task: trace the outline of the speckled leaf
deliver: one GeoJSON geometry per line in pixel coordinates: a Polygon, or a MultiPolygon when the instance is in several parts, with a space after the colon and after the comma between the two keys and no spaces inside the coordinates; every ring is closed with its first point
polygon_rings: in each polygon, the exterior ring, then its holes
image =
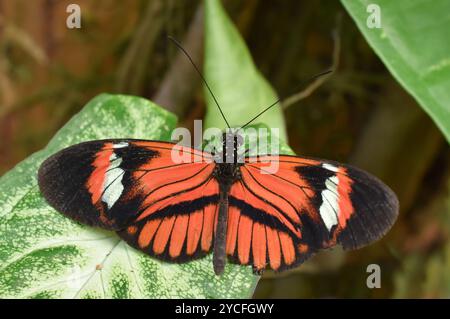
{"type": "Polygon", "coordinates": [[[39,193],[36,178],[37,169],[42,161],[51,154],[65,147],[82,141],[105,138],[135,138],[168,140],[177,119],[171,114],[147,100],[135,97],[103,94],[91,101],[84,109],[62,128],[45,149],[34,154],[19,164],[0,179],[0,297],[25,298],[195,298],[214,297],[229,298],[250,297],[256,282],[249,267],[241,267],[237,272],[235,267],[227,267],[223,276],[218,277],[213,274],[211,256],[192,262],[180,265],[162,263],[131,248],[117,237],[114,232],[104,231],[76,223],[49,207],[39,193]]]}
{"type": "Polygon", "coordinates": [[[450,143],[450,45],[449,36],[450,10],[450,0],[412,0],[404,1],[382,0],[375,1],[369,0],[341,0],[344,5],[369,43],[393,75],[399,82],[417,101],[424,110],[431,117],[450,143]],[[371,22],[377,21],[371,18],[371,14],[376,12],[374,4],[378,5],[380,16],[380,28],[370,28],[371,22]]]}
{"type": "MultiPolygon", "coordinates": [[[[205,53],[204,72],[207,80],[226,116],[231,126],[237,126],[242,125],[251,119],[257,114],[275,101],[277,96],[274,90],[253,63],[250,53],[238,31],[226,14],[219,0],[207,0],[205,4],[205,53]]],[[[282,111],[279,105],[274,107],[255,121],[255,123],[263,123],[272,128],[278,128],[281,139],[286,140],[286,130],[282,111]]],[[[206,126],[222,128],[227,127],[210,94],[205,89],[205,96],[207,103],[206,126]]]]}

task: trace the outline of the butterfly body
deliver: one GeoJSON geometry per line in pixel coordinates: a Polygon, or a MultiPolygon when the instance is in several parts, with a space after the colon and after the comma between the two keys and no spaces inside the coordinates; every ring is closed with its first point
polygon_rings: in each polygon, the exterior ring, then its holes
{"type": "Polygon", "coordinates": [[[213,253],[213,267],[216,274],[219,275],[223,273],[226,262],[226,239],[229,204],[228,196],[232,185],[238,181],[240,177],[240,167],[243,163],[239,163],[239,159],[238,150],[242,143],[242,136],[231,133],[224,133],[222,137],[222,151],[220,152],[214,157],[216,166],[213,175],[219,184],[219,197],[217,222],[213,253]]]}
{"type": "Polygon", "coordinates": [[[41,191],[48,203],[58,211],[81,223],[114,231],[130,245],[155,258],[170,262],[181,263],[200,258],[212,252],[214,271],[218,274],[223,272],[227,260],[233,263],[252,266],[256,273],[260,273],[268,266],[277,272],[297,266],[318,250],[340,244],[346,249],[360,248],[382,237],[394,223],[398,213],[398,202],[394,193],[378,179],[359,169],[336,162],[286,155],[243,156],[239,149],[241,137],[235,134],[224,135],[222,149],[217,155],[167,142],[126,139],[116,139],[86,142],[66,148],[47,159],[39,169],[38,180],[41,191]],[[174,151],[190,154],[190,160],[180,163],[173,160],[174,151]],[[277,161],[280,169],[271,173],[267,171],[267,161],[277,161]]]}

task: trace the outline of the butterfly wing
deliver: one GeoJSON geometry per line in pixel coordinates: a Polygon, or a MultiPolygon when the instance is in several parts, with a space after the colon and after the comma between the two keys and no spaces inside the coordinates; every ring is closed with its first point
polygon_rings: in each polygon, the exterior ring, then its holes
{"type": "Polygon", "coordinates": [[[210,250],[219,190],[218,184],[212,177],[215,165],[210,159],[211,155],[200,151],[165,142],[121,139],[86,142],[69,147],[48,158],[39,168],[38,181],[41,192],[49,204],[57,210],[73,219],[85,224],[117,231],[119,235],[133,246],[153,256],[174,261],[197,257],[210,250]],[[184,155],[183,162],[174,161],[174,155],[184,155]]]}
{"type": "Polygon", "coordinates": [[[227,254],[236,262],[242,264],[252,264],[257,271],[263,270],[268,263],[273,270],[282,270],[296,266],[304,261],[317,250],[340,244],[346,249],[355,249],[368,244],[382,237],[394,223],[398,213],[398,201],[394,193],[380,181],[366,172],[351,166],[334,162],[282,155],[277,157],[267,156],[246,159],[246,163],[241,168],[241,179],[239,183],[234,184],[230,192],[230,210],[228,222],[227,245],[227,254]],[[272,163],[277,163],[277,169],[273,172],[267,168],[272,163]]]}
{"type": "Polygon", "coordinates": [[[132,246],[154,257],[171,262],[184,262],[204,256],[211,250],[214,239],[214,234],[217,218],[219,195],[219,186],[216,180],[208,177],[204,182],[200,183],[173,197],[169,197],[165,200],[159,201],[153,205],[145,206],[141,209],[141,214],[135,218],[127,228],[118,232],[119,236],[132,246]]]}

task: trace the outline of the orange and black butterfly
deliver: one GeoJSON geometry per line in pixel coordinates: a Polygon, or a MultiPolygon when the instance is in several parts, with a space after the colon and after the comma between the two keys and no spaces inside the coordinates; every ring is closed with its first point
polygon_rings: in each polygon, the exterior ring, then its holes
{"type": "Polygon", "coordinates": [[[114,231],[130,245],[153,257],[166,261],[180,263],[203,257],[213,251],[213,263],[216,274],[222,273],[227,259],[231,262],[246,265],[252,265],[255,272],[260,273],[268,266],[277,272],[297,266],[318,250],[340,244],[346,249],[358,248],[380,239],[390,228],[398,215],[398,201],[394,193],[378,179],[357,168],[335,162],[287,155],[240,156],[237,151],[241,144],[239,135],[230,131],[223,135],[222,149],[214,154],[168,142],[126,139],[90,141],[69,147],[48,158],[40,167],[38,175],[39,187],[47,202],[58,211],[81,223],[114,231]],[[188,154],[191,160],[180,163],[173,160],[173,150],[188,154]],[[278,162],[278,169],[273,173],[265,171],[266,162],[278,162]]]}
{"type": "Polygon", "coordinates": [[[395,194],[376,178],[359,169],[334,162],[284,155],[275,156],[271,159],[246,157],[244,163],[217,161],[213,160],[228,154],[230,149],[225,146],[222,154],[214,155],[186,147],[183,152],[192,154],[192,163],[173,163],[171,151],[180,146],[168,142],[124,139],[85,142],[65,149],[47,159],[40,168],[38,181],[41,191],[49,204],[62,213],[82,223],[114,231],[130,245],[156,258],[172,262],[188,262],[214,251],[214,268],[217,274],[222,273],[227,255],[231,262],[253,266],[255,271],[260,272],[268,265],[274,270],[283,270],[299,265],[317,250],[339,244],[348,249],[358,248],[379,239],[392,225],[397,215],[398,203],[395,194]],[[272,174],[263,174],[267,160],[279,162],[278,172],[272,174]],[[195,157],[206,159],[199,162],[195,157]]]}

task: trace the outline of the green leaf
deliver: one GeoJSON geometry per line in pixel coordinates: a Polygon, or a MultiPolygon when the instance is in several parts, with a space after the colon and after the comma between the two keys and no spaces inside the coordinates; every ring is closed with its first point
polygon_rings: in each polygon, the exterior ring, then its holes
{"type": "Polygon", "coordinates": [[[45,149],[29,157],[0,179],[0,297],[25,298],[201,298],[208,297],[235,298],[248,297],[254,288],[255,280],[249,267],[241,267],[239,273],[227,266],[223,277],[214,276],[211,255],[196,261],[180,265],[164,263],[143,254],[124,243],[114,233],[78,224],[49,207],[41,196],[36,181],[37,170],[41,162],[50,155],[63,148],[83,141],[106,138],[135,138],[168,140],[176,122],[176,117],[145,99],[129,96],[103,94],[92,100],[85,108],[60,130],[45,149]]]}
{"type": "Polygon", "coordinates": [[[371,0],[341,0],[347,10],[353,18],[366,39],[393,75],[406,90],[412,95],[435,122],[450,143],[450,43],[449,39],[450,1],[446,0],[415,0],[403,1],[381,0],[376,1],[381,10],[381,28],[369,28],[366,23],[370,14],[367,11],[368,5],[375,2],[371,0]]]}
{"type": "MultiPolygon", "coordinates": [[[[219,0],[204,1],[205,5],[205,56],[204,69],[205,77],[223,110],[225,115],[231,126],[238,126],[244,124],[275,101],[277,97],[275,92],[253,63],[250,53],[238,31],[226,14],[219,0]]],[[[286,130],[282,111],[279,105],[274,107],[259,118],[255,123],[263,123],[272,128],[278,128],[281,139],[286,140],[286,130]]],[[[226,125],[209,92],[205,89],[205,96],[207,103],[207,112],[205,121],[206,127],[224,128],[226,125]]]]}

